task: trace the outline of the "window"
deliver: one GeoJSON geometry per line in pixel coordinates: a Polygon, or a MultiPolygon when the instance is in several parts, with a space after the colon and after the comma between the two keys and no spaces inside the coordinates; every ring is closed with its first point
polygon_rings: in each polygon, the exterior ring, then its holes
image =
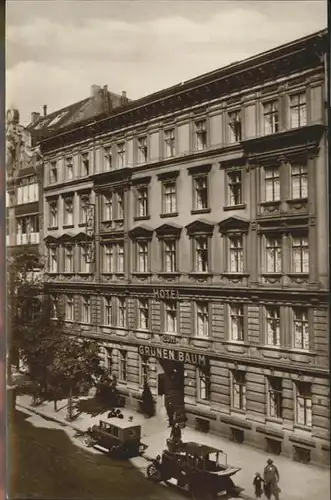
{"type": "Polygon", "coordinates": [[[49,272],[53,273],[57,273],[58,271],[58,265],[57,252],[57,248],[52,246],[50,247],[48,247],[48,256],[49,272]]]}
{"type": "Polygon", "coordinates": [[[268,395],[267,399],[268,407],[268,416],[275,418],[282,418],[282,379],[277,377],[268,377],[268,395]]]}
{"type": "Polygon", "coordinates": [[[310,383],[300,382],[296,382],[296,423],[303,426],[312,427],[312,392],[310,383]]]}
{"type": "Polygon", "coordinates": [[[65,262],[64,271],[67,272],[72,273],[74,269],[74,249],[72,245],[66,245],[64,248],[65,258],[65,262]]]}
{"type": "Polygon", "coordinates": [[[269,134],[276,133],[279,131],[279,122],[278,105],[278,101],[270,101],[272,102],[265,103],[263,107],[264,119],[264,130],[265,134],[269,134]]]}
{"type": "Polygon", "coordinates": [[[149,326],[149,307],[148,300],[146,299],[138,299],[138,328],[142,330],[148,330],[149,326]]]}
{"type": "Polygon", "coordinates": [[[228,237],[229,245],[229,273],[244,273],[244,262],[243,239],[243,235],[239,235],[233,235],[228,237]]]}
{"type": "Polygon", "coordinates": [[[194,255],[194,272],[209,272],[209,259],[208,236],[198,236],[193,239],[194,255]]]}
{"type": "Polygon", "coordinates": [[[116,313],[117,325],[119,327],[125,327],[126,325],[126,306],[127,306],[125,298],[117,298],[117,309],[116,313]]]}
{"type": "Polygon", "coordinates": [[[73,199],[72,197],[70,198],[64,198],[64,225],[70,226],[73,225],[74,221],[73,220],[73,199]]]}
{"type": "Polygon", "coordinates": [[[282,241],[280,238],[266,237],[265,240],[266,264],[266,273],[281,273],[282,267],[282,249],[281,245],[282,241]]]}
{"type": "Polygon", "coordinates": [[[265,190],[264,197],[266,202],[280,201],[280,176],[278,167],[268,167],[264,169],[265,176],[264,181],[264,186],[265,190]]]}
{"type": "Polygon", "coordinates": [[[177,309],[177,302],[175,301],[164,301],[163,305],[164,317],[164,332],[166,333],[173,334],[177,334],[178,332],[177,309]]]}
{"type": "Polygon", "coordinates": [[[140,382],[140,386],[143,387],[144,387],[144,385],[148,383],[149,375],[149,361],[148,357],[142,356],[140,356],[140,378],[139,376],[140,382]]]}
{"type": "Polygon", "coordinates": [[[49,223],[51,228],[56,228],[58,225],[58,204],[57,199],[56,201],[50,202],[49,205],[49,223]]]}
{"type": "Polygon", "coordinates": [[[74,319],[74,300],[73,296],[69,295],[67,295],[65,299],[65,320],[68,321],[73,321],[74,319]]]}
{"type": "Polygon", "coordinates": [[[39,215],[30,215],[32,216],[21,217],[16,220],[17,227],[16,231],[17,241],[17,245],[34,244],[39,242],[39,215]]]}
{"type": "Polygon", "coordinates": [[[266,337],[267,345],[278,347],[280,346],[280,307],[266,307],[266,337]]]}
{"type": "Polygon", "coordinates": [[[307,115],[306,98],[306,94],[307,93],[303,92],[298,94],[290,96],[290,127],[293,128],[301,127],[307,125],[307,115]]]}
{"type": "Polygon", "coordinates": [[[108,194],[103,196],[103,210],[102,215],[103,221],[111,221],[113,218],[113,199],[112,194],[108,194]]]}
{"type": "Polygon", "coordinates": [[[234,206],[240,205],[243,203],[242,194],[242,171],[227,172],[228,186],[228,206],[234,206]]]}
{"type": "Polygon", "coordinates": [[[164,131],[165,149],[165,156],[166,158],[173,157],[175,154],[175,130],[174,128],[172,129],[168,129],[164,131]]]}
{"type": "Polygon", "coordinates": [[[105,347],[101,347],[100,352],[100,364],[108,375],[112,375],[112,348],[105,347]]]}
{"type": "Polygon", "coordinates": [[[139,164],[144,163],[146,163],[148,159],[147,137],[148,136],[146,136],[138,139],[138,162],[139,164]]]}
{"type": "Polygon", "coordinates": [[[108,325],[112,325],[113,324],[112,317],[112,298],[110,297],[105,297],[104,300],[104,324],[108,325]]]}
{"type": "Polygon", "coordinates": [[[198,150],[202,150],[206,148],[207,146],[207,135],[206,124],[206,120],[200,120],[196,122],[195,123],[195,129],[196,145],[196,149],[198,150]]]}
{"type": "Polygon", "coordinates": [[[194,210],[203,210],[208,209],[208,177],[206,176],[199,176],[197,177],[193,177],[194,189],[194,210]]]}
{"type": "Polygon", "coordinates": [[[120,168],[124,168],[125,166],[125,143],[123,142],[118,144],[117,145],[117,167],[120,168]]]}
{"type": "Polygon", "coordinates": [[[148,272],[149,265],[148,260],[148,241],[137,241],[136,244],[136,268],[137,272],[148,272]]]}
{"type": "Polygon", "coordinates": [[[206,401],[210,400],[210,376],[209,369],[207,369],[197,368],[196,372],[197,388],[196,398],[197,400],[206,401]]]}
{"type": "Polygon", "coordinates": [[[243,306],[239,304],[234,305],[229,306],[230,339],[234,341],[244,341],[244,315],[243,306]]]}
{"type": "Polygon", "coordinates": [[[292,236],[292,273],[304,273],[309,274],[309,254],[308,237],[292,236]]]}
{"type": "Polygon", "coordinates": [[[58,166],[57,161],[52,161],[50,165],[50,184],[58,182],[58,166]]]}
{"type": "Polygon", "coordinates": [[[86,224],[87,222],[87,215],[88,207],[90,203],[90,197],[88,194],[84,194],[79,196],[79,223],[82,224],[86,224]]]}
{"type": "Polygon", "coordinates": [[[91,304],[90,297],[86,296],[83,297],[82,308],[82,322],[86,323],[90,323],[91,321],[91,304]]]}
{"type": "Polygon", "coordinates": [[[176,181],[174,180],[170,180],[168,181],[164,181],[162,185],[163,189],[163,213],[166,214],[176,213],[177,211],[177,206],[176,185],[176,181]]]}
{"type": "Polygon", "coordinates": [[[305,308],[295,307],[297,308],[293,308],[293,344],[294,348],[299,349],[309,350],[310,346],[309,324],[308,319],[308,310],[305,308]]]}
{"type": "Polygon", "coordinates": [[[243,411],[246,410],[246,376],[245,372],[239,371],[233,371],[232,374],[232,408],[234,409],[243,411]]]}
{"type": "Polygon", "coordinates": [[[105,273],[124,273],[124,243],[122,242],[115,243],[109,244],[104,245],[104,250],[103,271],[105,273]]]}
{"type": "Polygon", "coordinates": [[[307,165],[291,165],[291,181],[292,199],[302,199],[308,197],[308,180],[307,165]]]}
{"type": "Polygon", "coordinates": [[[148,186],[138,186],[136,190],[136,216],[139,217],[147,217],[149,213],[148,206],[148,186]]]}
{"type": "Polygon", "coordinates": [[[116,193],[117,197],[117,210],[116,219],[121,220],[124,218],[124,193],[123,191],[119,191],[116,193]]]}
{"type": "Polygon", "coordinates": [[[84,176],[88,176],[90,172],[89,157],[89,153],[87,152],[85,153],[83,153],[81,157],[81,175],[84,176]]]}
{"type": "Polygon", "coordinates": [[[122,381],[126,381],[127,379],[127,352],[125,351],[120,350],[119,353],[119,380],[122,381]]]}
{"type": "Polygon", "coordinates": [[[58,297],[54,296],[50,296],[50,318],[56,320],[58,319],[58,297]]]}
{"type": "Polygon", "coordinates": [[[229,142],[231,143],[235,143],[241,141],[242,136],[242,132],[240,111],[233,111],[235,112],[231,112],[228,114],[229,122],[229,142]]]}
{"type": "Polygon", "coordinates": [[[34,174],[33,176],[24,177],[17,180],[17,205],[34,202],[39,200],[39,187],[37,178],[34,174]]]}
{"type": "Polygon", "coordinates": [[[164,239],[161,243],[163,251],[163,272],[176,272],[177,268],[176,263],[176,247],[177,247],[175,239],[164,239]]]}
{"type": "Polygon", "coordinates": [[[66,171],[66,180],[72,180],[73,178],[73,161],[72,157],[68,157],[65,159],[66,171]]]}
{"type": "Polygon", "coordinates": [[[90,272],[89,253],[89,248],[87,244],[83,244],[79,246],[79,272],[82,273],[88,273],[90,272]]]}
{"type": "Polygon", "coordinates": [[[197,302],[196,305],[196,335],[200,337],[208,337],[209,335],[209,312],[208,303],[201,302],[197,302]]]}
{"type": "Polygon", "coordinates": [[[105,166],[105,170],[112,170],[112,156],[111,147],[109,146],[105,147],[104,148],[104,154],[105,166]]]}

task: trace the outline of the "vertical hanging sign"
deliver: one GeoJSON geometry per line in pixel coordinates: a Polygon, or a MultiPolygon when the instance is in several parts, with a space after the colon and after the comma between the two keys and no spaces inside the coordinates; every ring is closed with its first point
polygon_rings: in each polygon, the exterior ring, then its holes
{"type": "Polygon", "coordinates": [[[87,204],[85,209],[86,215],[86,232],[87,246],[86,259],[87,263],[95,263],[95,243],[94,239],[95,227],[95,204],[87,204]]]}

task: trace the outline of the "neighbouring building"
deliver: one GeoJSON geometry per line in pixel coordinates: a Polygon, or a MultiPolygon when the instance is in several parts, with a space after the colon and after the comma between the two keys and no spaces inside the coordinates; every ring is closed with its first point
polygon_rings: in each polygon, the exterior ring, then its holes
{"type": "Polygon", "coordinates": [[[178,407],[185,407],[189,424],[228,436],[239,442],[252,443],[277,454],[284,453],[300,461],[326,463],[329,457],[329,431],[328,210],[327,75],[327,31],[322,31],[126,104],[103,119],[48,134],[40,143],[44,160],[43,205],[43,250],[48,263],[46,286],[54,301],[63,306],[68,333],[99,340],[107,369],[118,376],[118,385],[130,405],[137,404],[146,380],[155,396],[157,413],[163,414],[165,404],[169,399],[178,407]]]}

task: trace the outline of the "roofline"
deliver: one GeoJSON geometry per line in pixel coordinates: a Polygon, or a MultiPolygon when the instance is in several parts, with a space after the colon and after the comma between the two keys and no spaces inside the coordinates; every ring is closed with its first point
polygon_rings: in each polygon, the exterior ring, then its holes
{"type": "Polygon", "coordinates": [[[97,123],[102,123],[115,116],[123,115],[130,111],[138,109],[144,106],[155,104],[176,94],[178,95],[187,91],[212,83],[213,81],[237,74],[247,69],[255,68],[266,62],[267,57],[271,60],[270,56],[277,54],[281,59],[283,50],[292,49],[291,53],[295,52],[296,46],[299,46],[305,42],[328,35],[328,27],[324,29],[294,40],[245,59],[222,67],[212,71],[169,87],[132,101],[122,107],[120,112],[116,112],[104,118],[94,120],[87,124],[82,124],[81,126],[70,129],[64,129],[61,133],[42,138],[39,142],[42,143],[54,138],[64,136],[97,123]],[[215,80],[208,81],[208,77],[211,77],[215,74],[215,80]],[[250,63],[256,62],[254,66],[245,67],[250,63]],[[226,74],[229,69],[233,70],[230,74],[226,74]],[[187,88],[194,83],[197,84],[190,88],[187,88]]]}

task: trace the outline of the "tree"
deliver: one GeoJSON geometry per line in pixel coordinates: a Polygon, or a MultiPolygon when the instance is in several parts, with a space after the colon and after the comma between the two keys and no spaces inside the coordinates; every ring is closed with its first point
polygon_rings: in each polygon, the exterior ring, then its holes
{"type": "Polygon", "coordinates": [[[54,346],[52,363],[47,368],[48,373],[47,377],[52,387],[56,386],[61,388],[64,394],[68,395],[68,418],[70,421],[73,417],[73,405],[72,400],[74,391],[80,388],[81,384],[87,384],[91,385],[96,383],[104,373],[104,371],[100,364],[100,353],[98,345],[95,341],[82,340],[78,338],[67,335],[63,333],[58,338],[54,346]]]}

